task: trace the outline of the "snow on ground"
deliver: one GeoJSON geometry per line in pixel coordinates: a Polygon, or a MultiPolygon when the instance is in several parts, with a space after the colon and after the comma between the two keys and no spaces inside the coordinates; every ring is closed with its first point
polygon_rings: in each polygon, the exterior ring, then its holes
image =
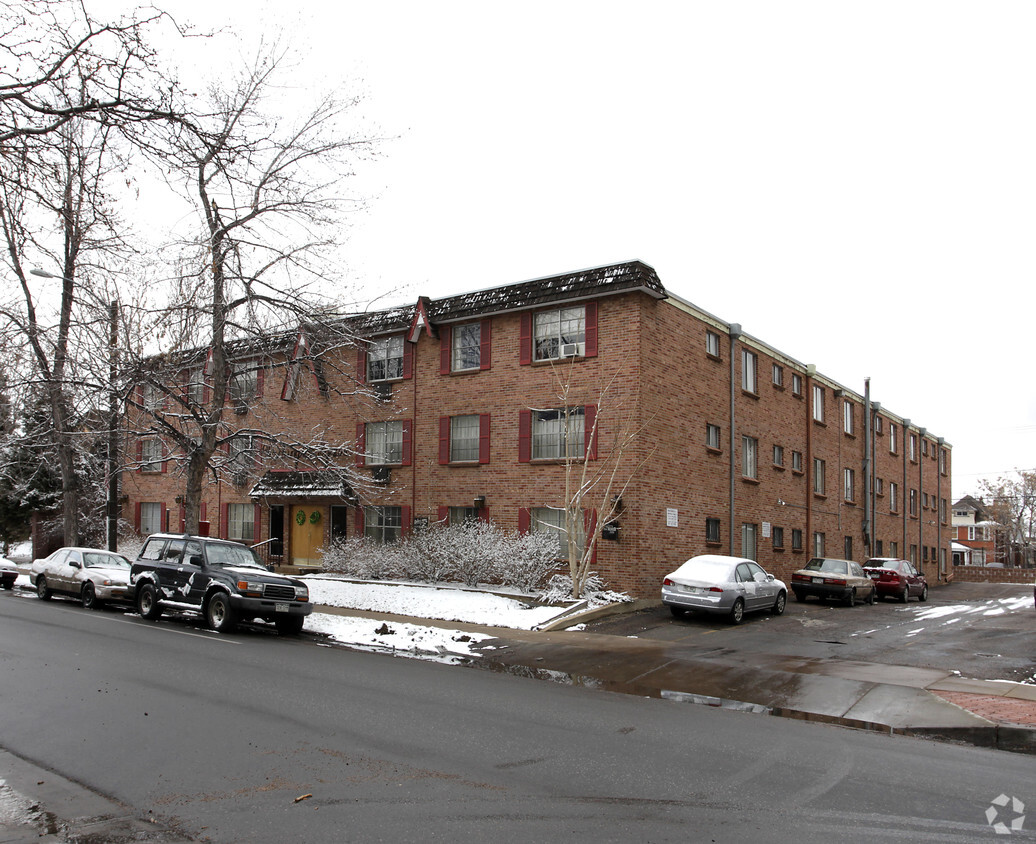
{"type": "Polygon", "coordinates": [[[362,617],[346,617],[323,613],[313,613],[307,619],[305,628],[308,632],[325,634],[336,642],[358,648],[380,652],[389,652],[405,656],[452,662],[458,657],[476,655],[469,648],[491,637],[484,634],[469,633],[443,628],[422,626],[406,623],[384,622],[362,617]]]}
{"type": "Polygon", "coordinates": [[[951,623],[960,617],[969,615],[996,616],[1031,609],[1034,600],[1028,596],[1014,598],[1008,598],[971,603],[952,604],[919,608],[916,612],[916,620],[923,621],[950,618],[946,623],[951,623]]]}
{"type": "Polygon", "coordinates": [[[310,599],[314,604],[390,613],[414,617],[453,621],[529,630],[542,626],[567,612],[572,606],[535,606],[531,599],[519,596],[507,597],[494,593],[457,587],[394,583],[358,582],[318,576],[303,577],[310,591],[310,599]]]}

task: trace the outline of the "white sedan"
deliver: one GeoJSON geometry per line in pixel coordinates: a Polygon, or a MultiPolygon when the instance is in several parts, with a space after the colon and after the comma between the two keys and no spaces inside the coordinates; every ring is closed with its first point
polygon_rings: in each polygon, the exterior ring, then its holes
{"type": "Polygon", "coordinates": [[[788,590],[784,582],[767,573],[755,562],[749,559],[718,555],[701,555],[690,559],[663,579],[661,595],[663,603],[678,617],[689,611],[727,615],[732,624],[740,624],[746,612],[768,609],[773,615],[781,615],[785,610],[788,590]]]}
{"type": "Polygon", "coordinates": [[[56,593],[80,599],[85,608],[97,608],[107,601],[127,601],[131,564],[128,559],[119,554],[101,549],[74,547],[66,547],[57,550],[46,558],[34,560],[30,570],[30,580],[41,600],[48,600],[56,593]]]}

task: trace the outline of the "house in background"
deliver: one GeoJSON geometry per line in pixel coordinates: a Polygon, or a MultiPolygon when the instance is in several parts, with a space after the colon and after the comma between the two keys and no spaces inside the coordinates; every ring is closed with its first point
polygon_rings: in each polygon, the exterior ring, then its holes
{"type": "Polygon", "coordinates": [[[953,545],[953,565],[987,566],[998,561],[996,557],[996,538],[998,526],[996,522],[991,520],[983,502],[968,494],[953,504],[952,526],[954,530],[953,545]]]}
{"type": "MultiPolygon", "coordinates": [[[[620,459],[621,513],[606,526],[592,509],[584,511],[578,537],[599,535],[594,568],[612,587],[637,595],[656,595],[662,577],[692,555],[712,552],[750,557],[785,581],[812,556],[909,558],[933,580],[950,575],[950,446],[943,439],[838,381],[671,293],[650,266],[636,261],[554,276],[360,315],[348,320],[352,346],[324,345],[309,329],[259,350],[244,344],[231,355],[232,389],[222,421],[226,449],[211,472],[199,507],[210,533],[256,545],[274,565],[314,565],[329,539],[361,536],[388,543],[432,523],[487,518],[506,530],[548,531],[563,539],[566,490],[573,464],[594,472],[620,459]],[[284,443],[321,442],[337,462],[314,462],[284,443]],[[617,458],[624,431],[636,436],[617,458]]],[[[183,529],[182,457],[149,421],[146,397],[129,409],[127,453],[138,458],[124,475],[125,517],[141,532],[183,529]]],[[[206,350],[196,350],[178,373],[177,401],[203,403],[206,397],[206,350]]]]}

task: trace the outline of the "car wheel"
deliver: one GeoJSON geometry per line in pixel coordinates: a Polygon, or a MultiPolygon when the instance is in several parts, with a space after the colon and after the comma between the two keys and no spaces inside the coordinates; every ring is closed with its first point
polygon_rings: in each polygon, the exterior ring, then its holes
{"type": "Polygon", "coordinates": [[[730,622],[736,626],[742,622],[744,615],[744,602],[742,598],[737,598],[734,603],[730,613],[730,622]]]}
{"type": "Polygon", "coordinates": [[[275,624],[279,634],[284,635],[298,635],[303,630],[304,616],[289,616],[282,618],[276,618],[275,624]]]}
{"type": "Polygon", "coordinates": [[[150,620],[156,620],[161,615],[156,587],[151,583],[145,583],[138,588],[136,599],[136,605],[138,613],[144,618],[150,620]]]}
{"type": "Polygon", "coordinates": [[[855,587],[850,590],[848,595],[845,600],[846,606],[852,607],[856,605],[856,599],[857,595],[855,587]]]}
{"type": "Polygon", "coordinates": [[[44,601],[50,600],[52,593],[47,584],[46,578],[42,575],[37,577],[36,588],[37,596],[44,601]]]}
{"type": "Polygon", "coordinates": [[[86,582],[82,589],[81,598],[83,607],[87,609],[99,609],[103,602],[97,599],[94,585],[90,582],[86,582]]]}
{"type": "Polygon", "coordinates": [[[14,578],[9,580],[4,580],[2,585],[4,590],[13,590],[14,588],[15,582],[14,578]]]}
{"type": "Polygon", "coordinates": [[[926,602],[928,597],[928,589],[927,584],[924,584],[921,592],[919,596],[919,602],[926,602]]]}
{"type": "Polygon", "coordinates": [[[900,603],[908,603],[909,597],[909,587],[906,585],[904,585],[903,592],[898,596],[900,603]]]}
{"type": "Polygon", "coordinates": [[[236,622],[228,595],[223,592],[216,592],[209,600],[206,606],[205,615],[208,626],[213,630],[219,632],[230,632],[234,629],[236,622]]]}
{"type": "Polygon", "coordinates": [[[800,603],[805,601],[805,595],[798,591],[794,591],[795,601],[800,603]]]}
{"type": "Polygon", "coordinates": [[[876,604],[877,597],[877,593],[876,588],[872,588],[867,600],[867,604],[871,606],[876,604]]]}
{"type": "Polygon", "coordinates": [[[787,595],[785,591],[780,591],[771,609],[772,615],[777,616],[783,615],[786,609],[787,595]]]}

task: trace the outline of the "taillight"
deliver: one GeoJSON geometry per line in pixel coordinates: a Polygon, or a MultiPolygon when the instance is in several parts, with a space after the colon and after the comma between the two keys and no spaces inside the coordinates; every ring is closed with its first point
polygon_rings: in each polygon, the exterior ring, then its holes
{"type": "Polygon", "coordinates": [[[845,586],[846,584],[846,579],[825,577],[823,581],[825,585],[832,585],[845,586]]]}
{"type": "Polygon", "coordinates": [[[713,586],[708,589],[709,592],[716,593],[721,593],[724,591],[721,587],[713,586]]]}
{"type": "Polygon", "coordinates": [[[793,574],[792,581],[802,581],[811,582],[812,580],[811,576],[807,575],[799,574],[793,574]]]}
{"type": "Polygon", "coordinates": [[[672,586],[676,584],[668,577],[663,579],[663,585],[665,586],[672,586]]]}

